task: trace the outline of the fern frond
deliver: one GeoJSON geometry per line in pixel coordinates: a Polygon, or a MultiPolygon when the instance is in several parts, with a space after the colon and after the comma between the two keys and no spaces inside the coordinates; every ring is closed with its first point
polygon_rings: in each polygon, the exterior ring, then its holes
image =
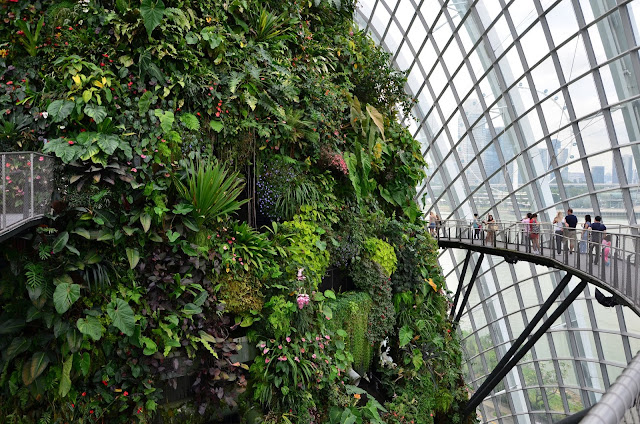
{"type": "Polygon", "coordinates": [[[46,283],[46,279],[44,275],[44,269],[40,264],[29,263],[24,266],[26,270],[25,275],[27,279],[27,285],[32,289],[38,288],[42,288],[46,283]]]}

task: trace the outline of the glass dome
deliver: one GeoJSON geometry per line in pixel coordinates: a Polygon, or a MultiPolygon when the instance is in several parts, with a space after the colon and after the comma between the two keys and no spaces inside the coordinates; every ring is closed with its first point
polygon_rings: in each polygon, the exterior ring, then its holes
{"type": "MultiPolygon", "coordinates": [[[[607,226],[637,234],[640,217],[640,59],[639,54],[640,0],[360,0],[356,20],[391,54],[397,69],[408,70],[407,91],[419,100],[413,111],[416,120],[407,116],[405,121],[421,144],[429,166],[427,179],[419,191],[424,211],[434,211],[447,220],[471,220],[473,213],[494,215],[498,221],[518,221],[528,212],[536,212],[549,223],[557,213],[572,207],[581,220],[585,214],[601,215],[607,226]]],[[[589,285],[562,317],[481,404],[477,411],[482,422],[513,423],[552,423],[594,404],[640,348],[640,319],[626,307],[605,308],[594,300],[594,287],[589,285]]],[[[460,326],[466,358],[466,377],[473,390],[478,388],[563,276],[556,270],[523,262],[509,264],[499,257],[490,257],[483,262],[478,282],[473,289],[460,326]]],[[[449,249],[439,256],[451,290],[457,290],[465,251],[449,249]]]]}

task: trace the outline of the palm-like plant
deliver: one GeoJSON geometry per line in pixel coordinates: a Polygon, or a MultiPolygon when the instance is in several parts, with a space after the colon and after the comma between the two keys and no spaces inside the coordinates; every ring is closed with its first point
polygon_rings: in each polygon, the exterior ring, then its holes
{"type": "Polygon", "coordinates": [[[222,164],[208,160],[198,162],[197,166],[192,162],[187,178],[187,185],[176,178],[175,183],[179,194],[194,206],[193,214],[197,225],[201,226],[204,222],[220,219],[238,210],[243,204],[247,203],[248,199],[237,201],[238,197],[244,189],[244,183],[237,172],[228,175],[228,171],[222,164]]]}

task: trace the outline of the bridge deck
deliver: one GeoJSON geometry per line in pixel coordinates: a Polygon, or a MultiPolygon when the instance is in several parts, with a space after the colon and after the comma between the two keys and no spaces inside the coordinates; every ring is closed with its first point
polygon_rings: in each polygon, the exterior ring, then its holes
{"type": "Polygon", "coordinates": [[[495,238],[483,229],[477,233],[466,224],[464,225],[450,226],[440,229],[437,236],[440,247],[461,248],[504,257],[509,263],[521,260],[564,270],[605,290],[614,294],[618,303],[624,304],[640,315],[640,252],[640,238],[632,234],[609,233],[612,244],[607,253],[601,243],[577,240],[575,244],[575,252],[569,252],[569,239],[564,236],[558,236],[561,245],[558,253],[556,235],[548,229],[541,231],[539,252],[535,252],[530,239],[514,224],[500,224],[501,228],[495,232],[495,238]],[[603,260],[606,255],[609,259],[608,264],[603,260]],[[580,253],[580,247],[586,253],[580,253]]]}

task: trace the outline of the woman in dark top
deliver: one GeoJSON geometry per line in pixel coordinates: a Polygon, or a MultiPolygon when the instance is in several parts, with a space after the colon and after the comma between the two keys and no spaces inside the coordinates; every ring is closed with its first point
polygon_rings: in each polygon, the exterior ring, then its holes
{"type": "Polygon", "coordinates": [[[581,236],[581,240],[579,244],[579,250],[581,254],[587,252],[587,246],[589,238],[589,229],[591,226],[591,216],[589,215],[585,215],[585,221],[582,228],[583,228],[581,236]]]}

